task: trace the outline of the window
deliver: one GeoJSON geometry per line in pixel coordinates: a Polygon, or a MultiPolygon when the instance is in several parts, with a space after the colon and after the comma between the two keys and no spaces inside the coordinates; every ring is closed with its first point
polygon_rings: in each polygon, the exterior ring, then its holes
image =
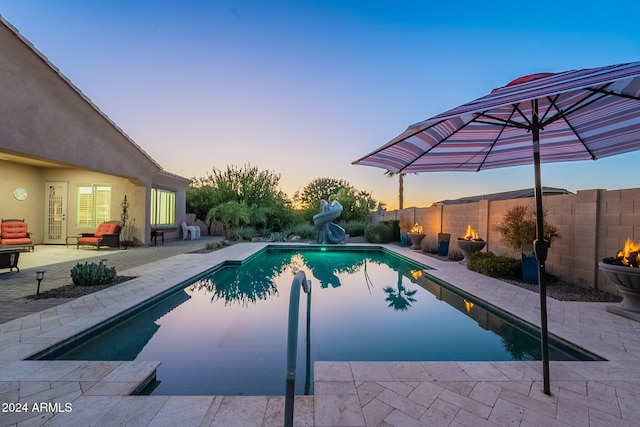
{"type": "Polygon", "coordinates": [[[151,216],[150,221],[151,225],[175,225],[175,192],[158,189],[151,189],[151,216]]]}
{"type": "Polygon", "coordinates": [[[110,220],[111,190],[111,185],[78,185],[76,198],[77,214],[76,212],[77,226],[80,227],[94,228],[101,223],[110,220]]]}

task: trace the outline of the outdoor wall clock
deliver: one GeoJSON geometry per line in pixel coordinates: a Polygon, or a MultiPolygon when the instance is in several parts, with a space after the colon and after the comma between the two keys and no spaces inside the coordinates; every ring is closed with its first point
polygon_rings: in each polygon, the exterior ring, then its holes
{"type": "Polygon", "coordinates": [[[17,187],[14,192],[14,196],[17,200],[22,201],[28,198],[28,193],[26,189],[22,187],[17,187]]]}

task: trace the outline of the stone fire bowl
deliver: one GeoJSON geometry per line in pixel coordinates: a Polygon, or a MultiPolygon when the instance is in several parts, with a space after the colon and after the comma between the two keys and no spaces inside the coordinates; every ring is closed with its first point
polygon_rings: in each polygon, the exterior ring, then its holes
{"type": "Polygon", "coordinates": [[[608,307],[607,311],[635,320],[640,321],[640,268],[634,268],[626,266],[621,266],[609,264],[603,262],[599,262],[598,266],[601,271],[618,286],[619,291],[622,293],[623,299],[619,307],[613,306],[608,307]]]}
{"type": "Polygon", "coordinates": [[[629,291],[640,293],[640,268],[634,268],[626,266],[621,266],[609,264],[600,261],[598,264],[599,269],[605,273],[615,284],[629,291]]]}
{"type": "Polygon", "coordinates": [[[484,248],[487,242],[485,241],[475,241],[463,239],[458,239],[457,242],[458,246],[461,250],[470,254],[478,251],[484,248]]]}
{"type": "Polygon", "coordinates": [[[487,243],[486,241],[475,241],[463,239],[458,239],[457,242],[459,248],[463,251],[464,255],[464,259],[459,263],[466,266],[469,256],[474,253],[479,251],[484,248],[487,243]]]}

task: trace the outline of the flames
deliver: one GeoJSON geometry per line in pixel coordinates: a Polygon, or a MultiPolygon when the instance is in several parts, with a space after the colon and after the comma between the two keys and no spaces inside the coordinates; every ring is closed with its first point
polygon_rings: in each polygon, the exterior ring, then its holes
{"type": "Polygon", "coordinates": [[[412,233],[417,233],[419,234],[423,232],[423,227],[421,226],[417,223],[415,223],[415,224],[411,229],[409,232],[412,233]]]}
{"type": "Polygon", "coordinates": [[[458,239],[462,240],[482,241],[482,239],[480,239],[478,234],[477,231],[472,228],[470,224],[469,224],[467,228],[466,233],[458,239]]]}
{"type": "Polygon", "coordinates": [[[640,268],[640,260],[638,256],[638,252],[640,251],[640,244],[636,244],[629,239],[627,239],[625,243],[624,248],[617,253],[616,258],[622,265],[626,265],[632,267],[640,268]]]}

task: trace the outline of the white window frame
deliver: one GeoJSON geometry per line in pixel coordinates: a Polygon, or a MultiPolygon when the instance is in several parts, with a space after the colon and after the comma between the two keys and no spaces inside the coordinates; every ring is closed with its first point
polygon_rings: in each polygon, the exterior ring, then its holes
{"type": "Polygon", "coordinates": [[[95,228],[101,223],[111,220],[111,184],[76,184],[76,226],[82,228],[95,228]]]}
{"type": "Polygon", "coordinates": [[[150,224],[155,227],[160,226],[175,226],[176,202],[176,193],[177,192],[158,188],[151,188],[150,219],[150,224]]]}

